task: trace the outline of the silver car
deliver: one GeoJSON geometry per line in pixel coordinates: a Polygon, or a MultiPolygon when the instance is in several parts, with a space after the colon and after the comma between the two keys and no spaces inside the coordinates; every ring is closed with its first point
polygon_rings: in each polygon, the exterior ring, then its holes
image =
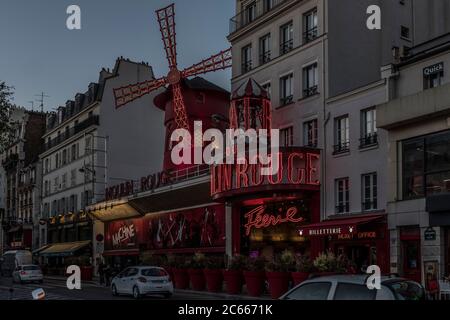
{"type": "Polygon", "coordinates": [[[168,273],[163,268],[138,266],[136,267],[128,267],[112,279],[111,286],[112,294],[115,296],[120,294],[131,295],[136,299],[138,299],[143,296],[151,294],[160,294],[167,298],[172,297],[174,290],[173,284],[168,273]]]}
{"type": "Polygon", "coordinates": [[[43,274],[40,267],[37,265],[21,265],[16,268],[13,272],[12,276],[14,284],[15,283],[36,282],[42,283],[43,281],[43,274]]]}
{"type": "Polygon", "coordinates": [[[368,275],[335,275],[333,276],[318,277],[306,281],[293,288],[281,297],[282,300],[425,300],[425,289],[418,283],[405,279],[393,277],[381,277],[381,288],[372,290],[366,286],[368,275]]]}

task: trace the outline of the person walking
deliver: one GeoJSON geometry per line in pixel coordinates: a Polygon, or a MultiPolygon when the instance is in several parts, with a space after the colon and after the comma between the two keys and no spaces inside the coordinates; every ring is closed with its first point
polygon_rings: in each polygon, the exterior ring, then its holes
{"type": "Polygon", "coordinates": [[[105,266],[103,262],[104,261],[101,261],[98,267],[99,281],[100,285],[103,285],[104,283],[104,279],[105,281],[104,276],[105,266]]]}
{"type": "Polygon", "coordinates": [[[111,276],[112,268],[108,265],[107,264],[104,270],[105,284],[106,287],[109,287],[110,285],[111,276]]]}

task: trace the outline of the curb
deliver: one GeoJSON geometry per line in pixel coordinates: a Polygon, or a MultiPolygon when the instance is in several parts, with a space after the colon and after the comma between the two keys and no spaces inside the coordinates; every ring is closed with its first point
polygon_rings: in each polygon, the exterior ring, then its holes
{"type": "Polygon", "coordinates": [[[271,300],[270,296],[255,297],[244,295],[231,295],[224,293],[213,293],[206,291],[198,291],[182,289],[177,289],[173,290],[177,293],[184,294],[191,294],[201,296],[216,297],[220,299],[231,300],[271,300]]]}

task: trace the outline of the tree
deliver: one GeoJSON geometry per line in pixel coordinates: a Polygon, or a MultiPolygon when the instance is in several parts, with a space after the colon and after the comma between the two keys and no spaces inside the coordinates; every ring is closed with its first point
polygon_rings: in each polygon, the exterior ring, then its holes
{"type": "Polygon", "coordinates": [[[0,81],[0,153],[3,152],[6,147],[11,143],[13,132],[9,117],[10,117],[10,111],[14,106],[11,102],[11,98],[13,94],[11,87],[7,86],[5,82],[0,81]]]}

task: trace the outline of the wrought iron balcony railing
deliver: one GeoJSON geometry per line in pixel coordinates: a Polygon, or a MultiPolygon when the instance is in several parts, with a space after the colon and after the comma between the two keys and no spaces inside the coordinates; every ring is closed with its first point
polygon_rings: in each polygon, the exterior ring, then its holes
{"type": "Polygon", "coordinates": [[[259,60],[260,65],[262,65],[269,62],[271,59],[271,51],[267,51],[263,53],[260,56],[260,62],[259,60]]]}
{"type": "Polygon", "coordinates": [[[250,60],[248,61],[246,61],[242,63],[242,74],[246,73],[252,70],[252,61],[250,60]]]}
{"type": "Polygon", "coordinates": [[[312,41],[318,37],[318,28],[316,27],[314,28],[313,28],[304,32],[303,35],[303,42],[304,44],[308,43],[312,41]]]}
{"type": "Polygon", "coordinates": [[[282,97],[280,100],[280,105],[283,106],[290,104],[293,102],[293,95],[289,95],[291,96],[282,97]]]}
{"type": "Polygon", "coordinates": [[[284,3],[293,0],[256,0],[256,1],[247,6],[244,10],[240,12],[235,16],[230,19],[230,34],[234,33],[245,27],[276,8],[280,5],[284,3]]]}
{"type": "Polygon", "coordinates": [[[342,142],[335,145],[334,146],[334,150],[333,154],[338,154],[348,152],[350,151],[350,142],[342,142]]]}
{"type": "Polygon", "coordinates": [[[350,205],[347,201],[346,203],[340,204],[336,206],[336,213],[340,214],[344,213],[348,213],[350,210],[350,205]]]}
{"type": "Polygon", "coordinates": [[[303,92],[303,97],[306,98],[317,94],[318,92],[318,87],[317,85],[315,86],[309,87],[304,89],[303,92]]]}
{"type": "Polygon", "coordinates": [[[366,148],[367,147],[374,146],[378,144],[378,134],[376,133],[371,133],[364,136],[364,137],[360,139],[360,149],[366,148]]]}
{"type": "Polygon", "coordinates": [[[292,39],[290,40],[289,40],[280,44],[280,55],[283,55],[289,52],[294,49],[293,43],[293,39],[292,39]]]}

